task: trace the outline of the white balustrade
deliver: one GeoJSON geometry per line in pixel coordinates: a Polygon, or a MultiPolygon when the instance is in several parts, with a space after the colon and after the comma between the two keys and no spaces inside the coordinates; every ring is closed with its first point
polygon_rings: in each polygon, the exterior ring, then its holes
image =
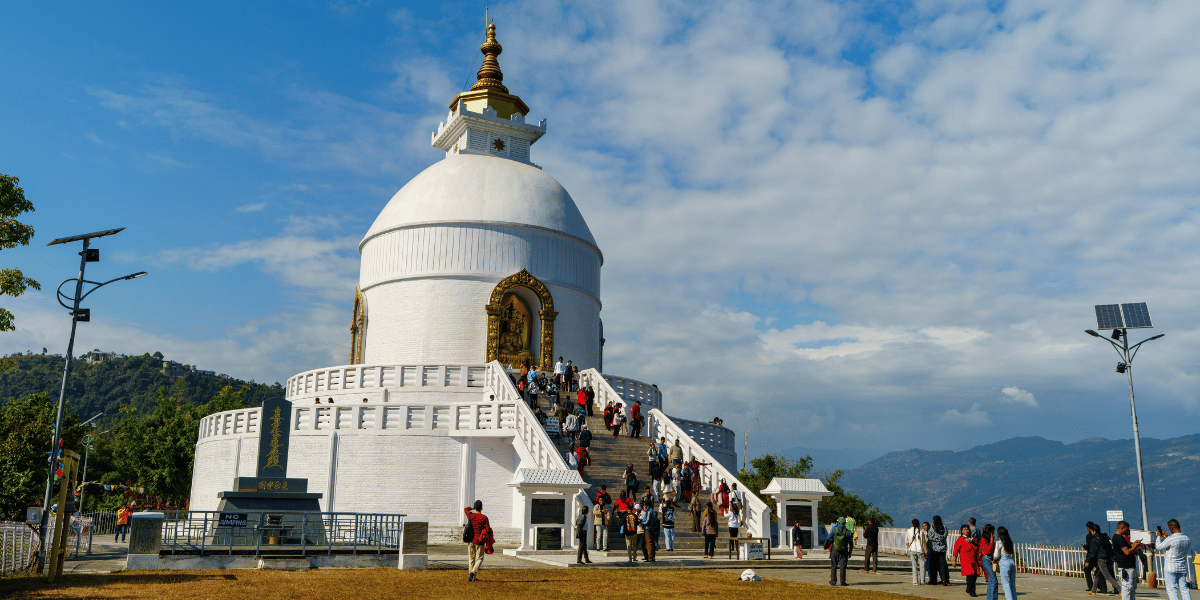
{"type": "Polygon", "coordinates": [[[667,444],[672,446],[677,439],[682,447],[685,458],[693,455],[702,463],[709,463],[701,468],[701,480],[708,483],[709,490],[717,488],[723,478],[730,487],[736,481],[746,500],[743,510],[743,519],[746,528],[752,537],[770,537],[770,508],[761,498],[749,492],[745,485],[739,482],[736,476],[685,431],[661,410],[651,409],[647,416],[647,435],[653,439],[666,438],[667,444]]]}
{"type": "Polygon", "coordinates": [[[478,364],[430,365],[388,365],[348,365],[308,371],[289,378],[285,387],[287,399],[293,400],[321,393],[353,391],[357,390],[378,391],[385,389],[400,390],[404,388],[451,387],[472,388],[481,388],[485,386],[484,382],[487,365],[478,364]]]}

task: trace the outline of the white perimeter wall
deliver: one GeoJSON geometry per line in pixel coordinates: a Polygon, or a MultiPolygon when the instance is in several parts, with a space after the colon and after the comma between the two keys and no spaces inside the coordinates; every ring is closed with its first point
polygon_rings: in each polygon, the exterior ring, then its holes
{"type": "MultiPolygon", "coordinates": [[[[509,486],[520,462],[511,437],[459,437],[420,435],[377,435],[333,432],[323,434],[293,433],[290,438],[288,477],[308,479],[308,491],[322,493],[321,510],[334,512],[403,513],[411,520],[427,521],[434,526],[458,526],[463,507],[477,499],[483,501],[494,528],[513,528],[515,489],[509,486]]],[[[218,492],[231,490],[235,475],[254,477],[257,463],[258,434],[213,435],[197,443],[190,510],[217,510],[218,492]]]]}

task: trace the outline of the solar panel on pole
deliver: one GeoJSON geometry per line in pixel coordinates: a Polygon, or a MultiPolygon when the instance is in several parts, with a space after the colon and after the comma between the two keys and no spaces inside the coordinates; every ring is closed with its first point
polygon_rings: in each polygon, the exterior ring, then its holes
{"type": "Polygon", "coordinates": [[[1096,305],[1095,307],[1098,329],[1123,329],[1125,325],[1121,312],[1121,305],[1117,304],[1109,305],[1096,305]]]}
{"type": "Polygon", "coordinates": [[[1121,305],[1126,328],[1152,328],[1153,326],[1148,310],[1147,303],[1126,303],[1121,305]]]}

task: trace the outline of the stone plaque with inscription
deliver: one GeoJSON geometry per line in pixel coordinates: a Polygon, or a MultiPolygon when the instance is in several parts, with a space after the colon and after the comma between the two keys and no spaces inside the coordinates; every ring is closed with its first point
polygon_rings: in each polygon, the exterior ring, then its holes
{"type": "Polygon", "coordinates": [[[536,541],[535,550],[562,550],[562,536],[563,532],[562,527],[538,527],[536,530],[536,541]]]}

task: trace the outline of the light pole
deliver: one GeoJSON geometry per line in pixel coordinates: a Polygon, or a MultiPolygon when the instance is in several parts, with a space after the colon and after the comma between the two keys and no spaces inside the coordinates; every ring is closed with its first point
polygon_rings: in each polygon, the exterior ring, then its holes
{"type": "MultiPolygon", "coordinates": [[[[86,484],[87,480],[86,476],[91,445],[96,435],[101,435],[110,431],[108,430],[98,433],[96,432],[97,426],[93,423],[89,432],[85,440],[85,458],[82,473],[80,480],[80,484],[86,484]]],[[[83,512],[83,500],[85,491],[81,493],[81,502],[76,512],[83,512]]],[[[85,425],[98,418],[103,414],[99,414],[83,424],[85,425]]]]}
{"type": "Polygon", "coordinates": [[[757,421],[756,417],[748,423],[746,431],[744,435],[743,466],[742,471],[745,472],[746,470],[746,464],[748,449],[748,436],[751,425],[757,421]]]}
{"type": "Polygon", "coordinates": [[[1140,439],[1132,376],[1132,363],[1140,346],[1147,342],[1161,338],[1166,334],[1159,334],[1130,346],[1128,338],[1128,328],[1151,328],[1152,325],[1145,302],[1117,305],[1096,305],[1098,329],[1112,329],[1113,333],[1110,339],[1088,328],[1085,333],[1108,342],[1117,352],[1122,359],[1117,366],[1116,371],[1127,375],[1129,390],[1137,472],[1143,530],[1149,531],[1149,524],[1140,445],[1140,439]]]}
{"type": "Polygon", "coordinates": [[[97,289],[115,281],[128,280],[144,276],[146,272],[139,272],[100,283],[84,279],[86,263],[99,261],[99,249],[89,249],[90,239],[113,235],[124,230],[124,227],[86,234],[55,239],[46,245],[50,246],[82,240],[82,244],[79,277],[62,281],[57,290],[57,299],[62,306],[71,310],[71,331],[67,350],[62,383],[58,402],[49,458],[49,469],[45,491],[42,515],[39,528],[38,572],[42,572],[45,564],[46,552],[45,536],[55,474],[60,450],[59,446],[65,403],[65,392],[73,357],[73,349],[77,323],[90,321],[90,309],[80,309],[80,302],[97,289]],[[75,281],[75,292],[73,297],[68,296],[62,292],[62,286],[75,281]],[[85,283],[94,286],[85,293],[83,287],[85,283]],[[73,301],[72,305],[65,304],[64,298],[73,301]]]}

